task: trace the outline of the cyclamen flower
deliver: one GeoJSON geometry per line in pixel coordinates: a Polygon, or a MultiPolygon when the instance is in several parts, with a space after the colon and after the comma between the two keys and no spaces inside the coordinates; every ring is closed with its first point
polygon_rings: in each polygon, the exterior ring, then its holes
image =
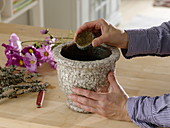
{"type": "Polygon", "coordinates": [[[32,55],[28,53],[27,54],[26,52],[25,57],[23,57],[23,61],[28,71],[32,72],[36,72],[37,66],[37,59],[35,55],[33,53],[32,55]]]}
{"type": "Polygon", "coordinates": [[[8,56],[8,60],[6,64],[6,66],[12,66],[10,65],[21,66],[25,66],[23,61],[23,57],[17,54],[10,54],[12,55],[8,56]]]}
{"type": "Polygon", "coordinates": [[[14,47],[17,51],[21,51],[22,47],[21,45],[21,41],[20,41],[18,36],[14,33],[12,34],[11,34],[9,42],[10,42],[9,45],[14,47]]]}
{"type": "Polygon", "coordinates": [[[51,46],[50,45],[44,46],[46,45],[42,45],[42,48],[37,49],[40,53],[42,57],[41,60],[41,62],[47,62],[49,60],[53,59],[51,48],[51,46]]]}

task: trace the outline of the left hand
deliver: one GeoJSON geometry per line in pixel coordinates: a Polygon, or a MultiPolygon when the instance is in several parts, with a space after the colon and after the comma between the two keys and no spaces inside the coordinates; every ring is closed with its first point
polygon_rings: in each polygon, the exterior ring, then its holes
{"type": "Polygon", "coordinates": [[[96,92],[83,89],[79,88],[73,88],[72,91],[77,94],[73,94],[69,95],[69,97],[73,102],[75,105],[89,112],[95,113],[101,115],[110,119],[118,120],[131,121],[127,111],[126,108],[126,104],[128,97],[128,96],[121,86],[120,86],[112,72],[111,71],[108,75],[108,80],[110,84],[111,88],[111,91],[106,93],[96,92]]]}

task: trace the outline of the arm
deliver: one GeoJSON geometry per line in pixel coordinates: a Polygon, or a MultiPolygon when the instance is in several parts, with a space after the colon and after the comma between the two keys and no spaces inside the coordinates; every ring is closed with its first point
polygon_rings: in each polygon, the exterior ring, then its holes
{"type": "Polygon", "coordinates": [[[170,127],[170,94],[165,94],[165,95],[154,97],[153,98],[144,96],[134,97],[129,98],[126,105],[127,105],[127,109],[130,117],[131,117],[132,121],[138,125],[143,128],[143,127],[145,128],[149,127],[153,128],[157,126],[162,127],[170,127]]]}
{"type": "MultiPolygon", "coordinates": [[[[98,46],[103,43],[121,48],[123,53],[126,58],[130,58],[135,56],[144,55],[156,55],[161,56],[170,55],[170,45],[167,44],[170,43],[170,21],[164,23],[160,26],[148,29],[132,30],[123,31],[116,28],[106,22],[102,19],[96,21],[88,22],[79,28],[76,33],[75,36],[82,31],[87,30],[91,31],[95,33],[101,33],[101,35],[95,38],[92,43],[93,46],[98,46]]],[[[119,107],[115,107],[115,104],[118,105],[116,101],[121,102],[118,98],[114,99],[114,95],[123,91],[115,91],[114,93],[101,95],[94,93],[93,92],[92,96],[96,96],[95,103],[96,101],[100,109],[95,110],[91,107],[93,102],[91,100],[92,98],[86,94],[92,94],[88,91],[85,91],[84,96],[86,97],[75,96],[70,98],[75,102],[77,106],[86,110],[86,111],[90,111],[110,118],[120,120],[129,120],[128,117],[129,115],[132,121],[136,123],[142,127],[146,126],[147,127],[155,127],[156,125],[163,126],[170,126],[169,121],[170,123],[170,94],[152,98],[148,97],[134,97],[128,98],[128,102],[126,103],[128,114],[123,114],[125,118],[120,117],[121,113],[125,112],[121,110],[114,117],[112,113],[116,113],[115,108],[119,111],[120,105],[119,107]],[[99,101],[104,97],[107,99],[112,99],[111,105],[106,104],[111,102],[106,100],[99,101]],[[96,111],[101,110],[100,106],[105,106],[107,107],[102,107],[102,111],[96,111]],[[110,106],[112,108],[106,108],[110,106]]],[[[80,95],[82,95],[83,90],[78,92],[80,93],[74,92],[80,95]]],[[[117,83],[112,85],[118,85],[117,83]]],[[[96,109],[96,105],[94,105],[95,109],[96,109]]],[[[112,81],[111,83],[116,83],[112,81]]],[[[123,95],[118,95],[121,96],[123,95]]]]}
{"type": "MultiPolygon", "coordinates": [[[[126,58],[130,58],[138,56],[151,55],[162,56],[166,56],[170,55],[170,21],[164,23],[160,26],[156,27],[153,27],[149,29],[129,30],[125,31],[128,33],[128,48],[126,49],[122,49],[122,53],[126,58]]],[[[133,97],[129,98],[127,102],[127,107],[128,113],[134,123],[135,123],[141,127],[154,127],[158,126],[165,127],[170,127],[170,94],[165,94],[165,95],[154,97],[153,98],[145,96],[133,97]]]]}
{"type": "Polygon", "coordinates": [[[164,56],[169,56],[170,54],[170,20],[169,22],[165,22],[161,25],[157,27],[153,27],[149,29],[144,29],[128,30],[126,31],[128,35],[128,48],[126,49],[122,49],[122,52],[126,59],[127,58],[131,58],[137,56],[149,55],[164,56]]]}

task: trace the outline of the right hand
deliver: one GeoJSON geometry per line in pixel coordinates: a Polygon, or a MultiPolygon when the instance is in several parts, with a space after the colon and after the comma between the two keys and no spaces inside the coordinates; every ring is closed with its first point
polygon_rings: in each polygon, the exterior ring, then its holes
{"type": "Polygon", "coordinates": [[[74,40],[76,40],[77,35],[83,31],[87,30],[92,32],[96,37],[92,42],[93,47],[99,46],[103,43],[107,44],[108,45],[114,46],[119,48],[123,48],[127,49],[128,45],[128,34],[123,30],[118,29],[105,21],[104,19],[99,19],[94,21],[88,22],[87,22],[83,25],[79,27],[80,28],[76,31],[75,35],[74,40]]]}

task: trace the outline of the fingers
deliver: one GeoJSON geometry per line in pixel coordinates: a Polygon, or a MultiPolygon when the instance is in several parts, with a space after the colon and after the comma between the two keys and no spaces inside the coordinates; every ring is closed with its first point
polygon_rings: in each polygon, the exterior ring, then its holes
{"type": "Polygon", "coordinates": [[[74,105],[75,105],[80,108],[81,108],[86,111],[90,112],[101,115],[102,116],[106,116],[107,114],[107,112],[102,109],[95,107],[88,106],[88,105],[77,102],[74,102],[73,100],[74,105]]]}
{"type": "Polygon", "coordinates": [[[102,101],[98,101],[91,99],[89,99],[89,98],[76,95],[72,94],[73,95],[69,95],[69,99],[71,99],[74,104],[75,105],[80,108],[84,109],[86,111],[98,114],[100,115],[104,115],[106,113],[105,110],[108,106],[109,104],[108,105],[109,101],[108,100],[102,101]]]}
{"type": "Polygon", "coordinates": [[[93,29],[96,30],[100,30],[101,28],[101,24],[98,22],[97,21],[96,19],[95,21],[87,22],[83,24],[83,25],[79,27],[75,34],[74,39],[75,42],[77,35],[83,31],[88,30],[88,31],[92,31],[93,29]]]}
{"type": "MultiPolygon", "coordinates": [[[[99,30],[102,31],[102,34],[106,32],[108,28],[108,24],[109,25],[104,19],[98,19],[100,20],[90,21],[92,22],[87,22],[81,26],[79,28],[76,32],[74,38],[74,42],[76,39],[78,34],[82,32],[83,31],[88,30],[94,32],[92,31],[96,32],[96,30],[99,31],[99,30]]],[[[99,44],[95,45],[94,46],[99,46],[97,45],[99,44]]],[[[95,42],[93,43],[95,44],[95,42]]]]}
{"type": "Polygon", "coordinates": [[[113,73],[114,72],[109,72],[108,76],[108,80],[110,84],[111,88],[112,86],[113,92],[116,92],[117,93],[122,91],[119,84],[116,79],[113,73]]]}
{"type": "Polygon", "coordinates": [[[81,95],[89,98],[95,100],[101,101],[105,101],[105,94],[103,93],[104,94],[100,93],[99,93],[87,90],[79,88],[72,88],[72,91],[78,95],[81,95]]]}
{"type": "MultiPolygon", "coordinates": [[[[100,22],[101,26],[102,32],[105,32],[108,31],[108,27],[109,23],[105,20],[103,19],[99,19],[98,22],[100,22]]],[[[102,33],[102,34],[103,34],[104,33],[102,33]]]]}
{"type": "Polygon", "coordinates": [[[85,104],[87,106],[94,107],[94,108],[98,106],[99,106],[98,101],[90,99],[85,97],[72,94],[73,95],[69,95],[69,97],[73,102],[78,103],[76,102],[83,104],[81,105],[85,104]]]}
{"type": "Polygon", "coordinates": [[[105,39],[107,39],[103,36],[105,35],[103,35],[99,36],[99,37],[94,39],[92,42],[92,46],[95,47],[99,46],[103,43],[105,43],[105,39]]]}
{"type": "Polygon", "coordinates": [[[81,108],[86,111],[94,113],[98,113],[96,109],[96,108],[91,107],[80,103],[76,102],[73,101],[73,104],[80,108],[81,108]]]}

